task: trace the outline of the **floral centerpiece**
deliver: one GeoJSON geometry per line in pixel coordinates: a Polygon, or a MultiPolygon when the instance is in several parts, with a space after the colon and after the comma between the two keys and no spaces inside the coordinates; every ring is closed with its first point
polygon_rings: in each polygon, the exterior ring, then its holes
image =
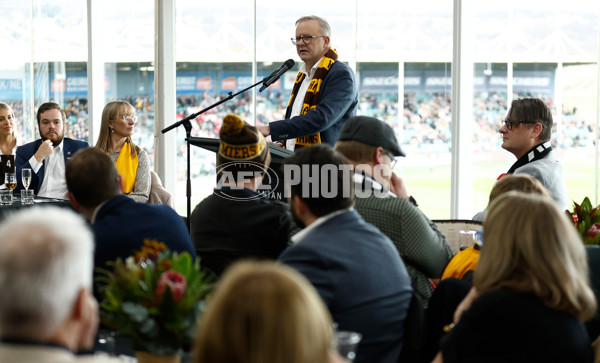
{"type": "Polygon", "coordinates": [[[581,204],[574,203],[574,207],[572,212],[568,212],[573,219],[575,226],[582,237],[586,245],[600,245],[600,206],[594,207],[588,197],[585,197],[581,204]]]}
{"type": "Polygon", "coordinates": [[[204,301],[210,291],[212,284],[212,274],[201,268],[199,259],[193,260],[189,253],[170,252],[164,243],[145,239],[143,247],[132,256],[112,262],[113,270],[98,269],[99,275],[96,279],[100,286],[102,297],[101,304],[101,320],[103,324],[133,338],[135,350],[148,352],[154,355],[167,355],[178,354],[182,348],[188,348],[194,335],[198,318],[203,308],[204,301]]]}

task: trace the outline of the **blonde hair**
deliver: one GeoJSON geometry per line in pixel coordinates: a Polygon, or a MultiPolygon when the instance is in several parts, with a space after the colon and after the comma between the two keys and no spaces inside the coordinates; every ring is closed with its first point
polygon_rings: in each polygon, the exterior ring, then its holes
{"type": "Polygon", "coordinates": [[[315,289],[302,275],[288,267],[274,262],[258,262],[242,261],[231,266],[223,276],[200,321],[195,341],[194,363],[230,363],[323,363],[327,362],[332,332],[332,321],[330,315],[315,289]]]}
{"type": "MultiPolygon", "coordinates": [[[[111,133],[110,122],[115,120],[123,114],[126,113],[135,113],[135,109],[132,105],[125,101],[118,101],[109,102],[103,109],[99,136],[95,146],[108,153],[110,146],[110,135],[111,133]]],[[[134,143],[129,135],[126,140],[131,146],[131,156],[136,157],[141,149],[134,143]]]]}
{"type": "Polygon", "coordinates": [[[549,308],[565,312],[584,321],[592,317],[596,310],[596,301],[589,282],[589,274],[587,256],[583,242],[564,213],[550,197],[511,191],[500,196],[491,203],[484,221],[483,238],[484,242],[474,279],[474,285],[480,294],[500,288],[506,288],[520,292],[531,293],[538,297],[549,308]]]}
{"type": "Polygon", "coordinates": [[[527,174],[509,174],[504,176],[496,182],[491,191],[489,197],[489,203],[490,203],[499,196],[509,191],[520,191],[526,193],[538,194],[544,196],[551,197],[551,193],[543,186],[541,182],[532,176],[527,174]]]}

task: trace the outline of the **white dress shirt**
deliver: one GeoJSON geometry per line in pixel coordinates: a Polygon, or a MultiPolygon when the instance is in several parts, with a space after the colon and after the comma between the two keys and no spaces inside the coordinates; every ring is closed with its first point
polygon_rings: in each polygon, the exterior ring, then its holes
{"type": "MultiPolygon", "coordinates": [[[[300,115],[301,113],[304,102],[304,100],[307,90],[322,59],[321,57],[315,64],[310,70],[310,71],[306,69],[306,63],[301,67],[300,71],[306,75],[301,84],[292,106],[292,108],[289,118],[300,115]]],[[[294,151],[295,147],[295,138],[286,140],[286,149],[294,151]]]]}
{"type": "Polygon", "coordinates": [[[33,171],[37,174],[45,161],[45,165],[44,178],[39,190],[38,195],[39,196],[50,198],[66,199],[67,188],[65,174],[65,165],[63,151],[63,141],[59,145],[54,148],[52,153],[45,159],[41,162],[38,162],[34,155],[32,156],[29,161],[33,171]]]}

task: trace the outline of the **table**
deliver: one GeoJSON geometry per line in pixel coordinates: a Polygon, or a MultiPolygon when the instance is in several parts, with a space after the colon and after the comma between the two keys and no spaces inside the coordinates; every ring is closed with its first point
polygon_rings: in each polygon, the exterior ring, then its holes
{"type": "Polygon", "coordinates": [[[29,205],[25,205],[21,203],[20,197],[13,196],[13,205],[0,205],[0,222],[10,214],[15,212],[21,209],[30,207],[35,206],[55,206],[67,208],[75,212],[69,200],[63,199],[48,198],[36,196],[34,200],[34,204],[29,205]]]}

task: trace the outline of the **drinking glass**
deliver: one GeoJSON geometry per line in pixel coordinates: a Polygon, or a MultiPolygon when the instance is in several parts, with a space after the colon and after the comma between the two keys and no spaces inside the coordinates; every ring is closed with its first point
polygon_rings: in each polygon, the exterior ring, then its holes
{"type": "Polygon", "coordinates": [[[360,333],[348,331],[339,331],[335,333],[335,348],[342,358],[351,362],[355,360],[356,354],[356,350],[361,339],[362,339],[362,335],[360,333]]]}
{"type": "Polygon", "coordinates": [[[11,190],[4,189],[0,190],[0,203],[3,205],[12,205],[13,200],[12,199],[12,190],[11,190]]]}
{"type": "Polygon", "coordinates": [[[30,185],[32,175],[31,173],[31,169],[29,168],[23,168],[22,171],[22,182],[25,189],[27,191],[30,185]]]}
{"type": "Polygon", "coordinates": [[[459,248],[461,251],[467,248],[475,246],[474,245],[477,237],[476,236],[477,231],[475,230],[460,230],[459,233],[459,248]]]}
{"type": "MultiPolygon", "coordinates": [[[[12,204],[13,194],[13,190],[16,188],[17,184],[16,173],[5,173],[5,177],[4,182],[6,188],[9,192],[9,197],[7,196],[6,198],[10,198],[10,203],[6,203],[8,204],[12,204]]],[[[3,203],[4,205],[4,200],[3,203]]]]}

